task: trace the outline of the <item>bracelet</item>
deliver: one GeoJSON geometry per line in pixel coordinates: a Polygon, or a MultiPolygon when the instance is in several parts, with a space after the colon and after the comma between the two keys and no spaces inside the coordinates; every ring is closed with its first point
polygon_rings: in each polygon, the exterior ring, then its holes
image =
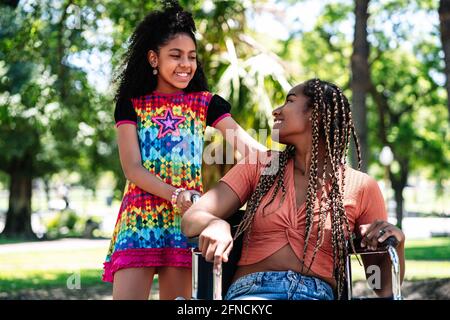
{"type": "Polygon", "coordinates": [[[182,192],[186,190],[185,188],[178,188],[172,193],[171,202],[173,207],[176,207],[177,205],[177,201],[178,195],[182,192]]]}

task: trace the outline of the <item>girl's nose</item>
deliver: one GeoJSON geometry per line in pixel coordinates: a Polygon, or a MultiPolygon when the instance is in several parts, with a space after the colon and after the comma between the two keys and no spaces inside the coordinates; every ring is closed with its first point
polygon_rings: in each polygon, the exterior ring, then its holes
{"type": "Polygon", "coordinates": [[[184,67],[190,66],[189,65],[189,60],[186,56],[184,59],[183,57],[180,61],[180,65],[184,67]]]}

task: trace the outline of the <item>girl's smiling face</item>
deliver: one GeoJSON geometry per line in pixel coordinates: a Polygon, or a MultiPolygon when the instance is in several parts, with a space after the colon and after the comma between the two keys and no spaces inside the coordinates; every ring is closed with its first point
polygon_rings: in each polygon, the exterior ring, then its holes
{"type": "Polygon", "coordinates": [[[158,54],[151,49],[148,53],[148,58],[149,62],[153,68],[158,70],[157,78],[158,76],[156,91],[166,93],[173,93],[186,88],[193,77],[197,69],[196,45],[190,36],[180,32],[160,48],[158,54]]]}

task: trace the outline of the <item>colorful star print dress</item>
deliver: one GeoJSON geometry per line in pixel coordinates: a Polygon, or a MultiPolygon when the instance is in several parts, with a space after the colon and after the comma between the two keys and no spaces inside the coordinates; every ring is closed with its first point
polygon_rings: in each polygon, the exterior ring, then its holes
{"type": "MultiPolygon", "coordinates": [[[[214,126],[221,120],[230,115],[231,105],[219,96],[206,92],[181,93],[165,94],[157,92],[117,103],[115,113],[116,127],[128,123],[136,125],[143,167],[166,183],[178,187],[202,191],[201,170],[205,126],[214,126]]],[[[191,253],[185,237],[180,230],[181,217],[178,211],[174,209],[169,201],[149,193],[128,180],[104,266],[103,281],[113,282],[114,273],[121,268],[170,266],[191,268],[191,253]]]]}

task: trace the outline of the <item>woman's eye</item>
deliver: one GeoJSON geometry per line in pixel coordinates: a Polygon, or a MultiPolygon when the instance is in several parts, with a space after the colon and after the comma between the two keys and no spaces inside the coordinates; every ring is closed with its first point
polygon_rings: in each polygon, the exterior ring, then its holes
{"type": "Polygon", "coordinates": [[[171,55],[171,57],[176,58],[180,58],[180,56],[178,55],[171,55]]]}

